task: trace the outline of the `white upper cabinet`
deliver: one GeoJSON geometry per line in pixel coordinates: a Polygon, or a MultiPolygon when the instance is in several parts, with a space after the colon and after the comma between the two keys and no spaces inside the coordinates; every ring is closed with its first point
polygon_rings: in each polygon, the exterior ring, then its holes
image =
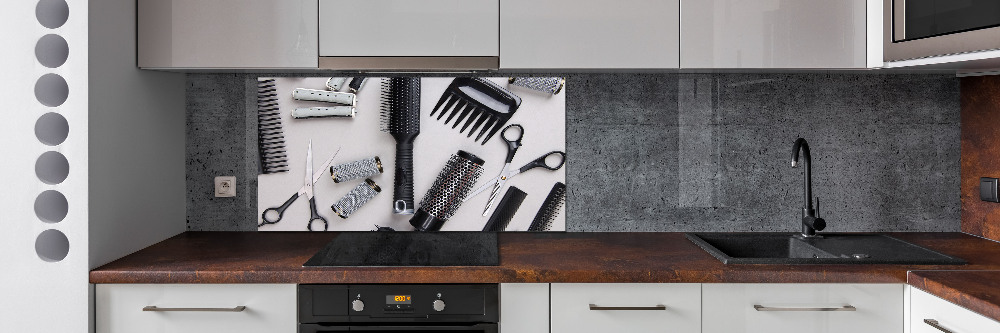
{"type": "MultiPolygon", "coordinates": [[[[872,24],[868,22],[868,0],[681,0],[680,42],[681,68],[864,68],[869,67],[867,48],[869,34],[876,38],[874,45],[881,47],[881,11],[872,14],[872,24]]],[[[881,54],[880,50],[872,50],[880,61],[881,54]]],[[[872,5],[873,12],[880,7],[872,5]]]]}
{"type": "Polygon", "coordinates": [[[612,2],[591,0],[501,0],[500,5],[500,67],[504,69],[531,69],[540,68],[563,69],[605,68],[610,69],[677,68],[679,64],[679,5],[678,0],[621,0],[612,2]]]}
{"type": "Polygon", "coordinates": [[[367,0],[363,1],[345,0],[320,0],[319,38],[319,56],[374,57],[422,57],[433,56],[470,57],[499,56],[500,0],[367,0]]]}
{"type": "Polygon", "coordinates": [[[263,0],[250,2],[242,0],[138,0],[138,67],[146,68],[317,68],[317,2],[313,0],[263,0]]]}
{"type": "Polygon", "coordinates": [[[400,69],[426,70],[447,69],[569,70],[580,69],[690,69],[771,68],[813,69],[882,67],[882,0],[623,0],[612,2],[589,0],[365,0],[264,0],[251,3],[240,0],[138,0],[138,61],[141,68],[204,69],[274,69],[289,68],[359,70],[400,69]]]}

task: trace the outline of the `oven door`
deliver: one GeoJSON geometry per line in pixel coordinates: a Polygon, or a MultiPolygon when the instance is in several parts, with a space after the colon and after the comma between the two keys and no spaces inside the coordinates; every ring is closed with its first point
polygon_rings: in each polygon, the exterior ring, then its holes
{"type": "Polygon", "coordinates": [[[896,61],[989,50],[1000,49],[1000,1],[990,0],[883,0],[884,20],[884,61],[896,61]]]}
{"type": "Polygon", "coordinates": [[[498,325],[493,323],[479,323],[481,324],[459,325],[436,325],[432,324],[412,325],[381,325],[327,326],[316,324],[300,324],[299,333],[351,332],[382,333],[411,332],[438,332],[461,333],[498,333],[498,325]]]}

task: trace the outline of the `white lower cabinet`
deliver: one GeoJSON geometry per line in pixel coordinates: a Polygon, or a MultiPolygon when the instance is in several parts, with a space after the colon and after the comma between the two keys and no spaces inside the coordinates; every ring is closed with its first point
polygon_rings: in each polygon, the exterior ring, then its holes
{"type": "Polygon", "coordinates": [[[500,333],[549,333],[549,312],[550,308],[549,301],[549,283],[502,283],[500,287],[500,333]]]}
{"type": "Polygon", "coordinates": [[[704,284],[702,304],[703,333],[832,333],[845,332],[860,333],[869,332],[874,333],[903,332],[903,319],[905,286],[901,284],[704,284]]]}
{"type": "MultiPolygon", "coordinates": [[[[674,333],[824,333],[847,332],[961,333],[1000,332],[1000,323],[920,290],[900,284],[679,284],[631,283],[500,284],[501,302],[501,333],[669,332],[674,333]]],[[[297,332],[297,307],[296,284],[97,284],[96,289],[96,333],[138,332],[231,332],[297,332]]]]}
{"type": "Polygon", "coordinates": [[[918,289],[910,287],[910,312],[909,319],[910,333],[939,333],[943,332],[958,333],[1000,332],[1000,323],[918,289]]]}
{"type": "Polygon", "coordinates": [[[676,284],[630,283],[628,284],[551,284],[551,333],[619,332],[638,333],[654,332],[696,333],[701,331],[701,284],[676,284]]]}
{"type": "Polygon", "coordinates": [[[297,332],[297,320],[296,285],[291,284],[97,284],[96,289],[96,333],[169,332],[199,333],[204,332],[237,332],[246,333],[297,332]]]}

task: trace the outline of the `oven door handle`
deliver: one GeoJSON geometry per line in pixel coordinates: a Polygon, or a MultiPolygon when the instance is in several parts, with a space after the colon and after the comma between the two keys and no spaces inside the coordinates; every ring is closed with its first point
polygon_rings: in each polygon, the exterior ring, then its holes
{"type": "Polygon", "coordinates": [[[481,333],[499,333],[498,324],[494,323],[483,323],[468,325],[445,325],[441,323],[428,323],[408,323],[407,326],[379,326],[383,323],[371,323],[373,326],[338,325],[330,325],[310,324],[304,323],[299,325],[299,333],[325,333],[336,332],[359,331],[373,331],[389,333],[398,332],[427,332],[425,333],[455,331],[481,333]]]}
{"type": "MultiPolygon", "coordinates": [[[[395,332],[429,332],[452,331],[492,333],[498,333],[498,328],[497,324],[489,323],[485,323],[469,325],[442,325],[439,323],[428,323],[424,324],[418,323],[413,323],[408,326],[350,326],[348,331],[374,331],[390,333],[395,332]]],[[[325,332],[327,331],[319,330],[315,332],[325,332]]]]}

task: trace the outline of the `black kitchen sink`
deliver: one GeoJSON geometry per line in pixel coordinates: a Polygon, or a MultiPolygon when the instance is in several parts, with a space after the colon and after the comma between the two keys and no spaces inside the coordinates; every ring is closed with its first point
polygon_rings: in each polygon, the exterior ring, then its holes
{"type": "Polygon", "coordinates": [[[878,234],[826,234],[816,238],[804,238],[794,233],[687,233],[687,238],[725,264],[903,264],[926,265],[959,265],[966,264],[965,260],[943,254],[889,236],[878,234]]]}

